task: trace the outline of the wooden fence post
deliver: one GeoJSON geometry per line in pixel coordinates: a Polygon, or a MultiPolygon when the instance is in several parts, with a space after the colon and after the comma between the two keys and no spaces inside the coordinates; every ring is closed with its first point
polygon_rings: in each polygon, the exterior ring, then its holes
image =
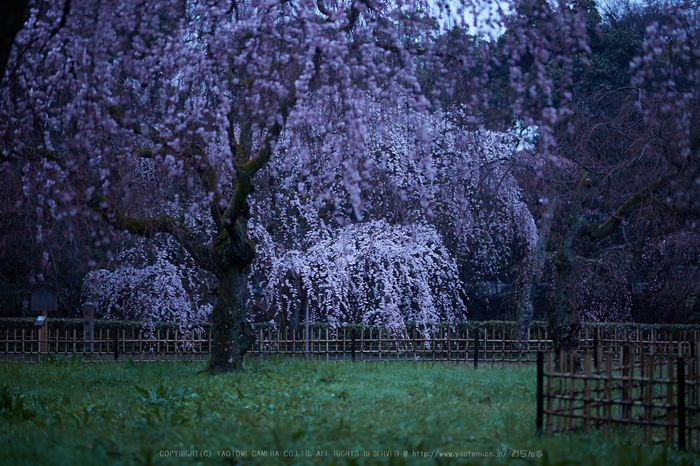
{"type": "Polygon", "coordinates": [[[645,427],[645,440],[647,444],[651,444],[653,439],[653,429],[650,425],[653,419],[653,405],[654,401],[653,397],[654,393],[654,365],[653,358],[650,354],[646,361],[647,383],[644,395],[644,415],[646,424],[645,427]]]}
{"type": "Polygon", "coordinates": [[[412,339],[413,355],[413,359],[416,360],[417,358],[417,353],[416,334],[416,327],[414,326],[412,334],[413,335],[412,339]]]}
{"type": "Polygon", "coordinates": [[[599,363],[600,365],[599,356],[599,350],[598,352],[599,344],[598,330],[597,328],[593,328],[593,348],[594,366],[594,370],[597,371],[599,370],[599,363]]]}
{"type": "Polygon", "coordinates": [[[695,359],[696,355],[696,346],[695,335],[693,334],[689,342],[690,346],[690,357],[691,359],[695,359]]]}
{"type": "Polygon", "coordinates": [[[575,352],[571,351],[568,355],[568,367],[567,376],[569,380],[569,388],[567,393],[567,397],[568,415],[569,413],[568,421],[569,429],[573,431],[575,424],[575,420],[574,416],[575,412],[575,403],[576,381],[575,373],[577,369],[576,364],[575,352]]]}
{"type": "Polygon", "coordinates": [[[478,328],[475,329],[474,344],[474,369],[478,369],[479,349],[479,337],[480,333],[478,328]]]}
{"type": "Polygon", "coordinates": [[[680,450],[686,450],[686,414],[685,379],[685,357],[677,357],[677,377],[678,389],[677,394],[678,416],[677,423],[678,421],[678,444],[680,450]]]}
{"type": "Polygon", "coordinates": [[[621,348],[622,379],[622,419],[627,420],[631,419],[631,390],[632,384],[631,379],[633,376],[633,371],[630,365],[630,361],[632,360],[629,346],[625,344],[621,348]]]}
{"type": "Polygon", "coordinates": [[[554,373],[554,366],[555,354],[552,350],[548,352],[547,369],[547,386],[546,390],[547,396],[547,410],[549,414],[547,418],[546,429],[550,433],[552,429],[552,420],[553,398],[552,396],[553,388],[552,374],[554,373]]]}
{"type": "Polygon", "coordinates": [[[611,424],[612,414],[612,408],[611,404],[612,400],[612,364],[613,356],[611,352],[606,354],[605,368],[604,395],[603,411],[605,420],[604,429],[604,435],[609,435],[611,431],[612,423],[611,424]]]}
{"type": "MultiPolygon", "coordinates": [[[[672,406],[673,404],[673,365],[671,361],[672,360],[668,360],[667,367],[667,378],[668,382],[666,388],[667,389],[666,398],[667,405],[672,406]]],[[[672,445],[674,440],[673,417],[673,409],[666,409],[666,425],[667,423],[666,432],[666,443],[672,445]]]]}
{"type": "Polygon", "coordinates": [[[90,302],[83,304],[83,330],[84,352],[88,353],[93,351],[92,344],[94,332],[94,323],[95,305],[90,302]]]}
{"type": "Polygon", "coordinates": [[[591,394],[591,385],[592,373],[591,371],[592,355],[587,349],[584,355],[584,428],[586,433],[589,433],[589,428],[591,416],[591,407],[592,403],[591,394]]]}
{"type": "Polygon", "coordinates": [[[352,328],[351,337],[351,353],[353,363],[355,361],[356,341],[356,328],[354,327],[352,328]]]}
{"type": "Polygon", "coordinates": [[[541,351],[537,351],[537,386],[536,417],[536,427],[538,436],[542,434],[543,426],[543,408],[544,374],[544,353],[541,351]]]}

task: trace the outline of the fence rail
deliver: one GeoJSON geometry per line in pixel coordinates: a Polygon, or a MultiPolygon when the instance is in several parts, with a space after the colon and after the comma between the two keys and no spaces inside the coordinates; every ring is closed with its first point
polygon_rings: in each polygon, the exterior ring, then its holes
{"type": "Polygon", "coordinates": [[[677,445],[681,448],[700,449],[700,410],[698,399],[700,392],[700,362],[697,357],[668,359],[660,358],[658,354],[641,352],[636,359],[631,346],[623,346],[617,358],[610,352],[603,353],[602,363],[596,367],[594,353],[584,352],[581,368],[572,355],[567,358],[563,350],[556,359],[553,352],[548,352],[545,366],[543,353],[538,354],[537,416],[536,420],[538,431],[555,432],[577,430],[603,429],[604,435],[609,435],[613,429],[634,442],[650,444],[660,442],[677,445]]]}
{"type": "MultiPolygon", "coordinates": [[[[552,344],[545,326],[531,328],[527,342],[518,341],[515,322],[481,323],[470,322],[470,327],[446,326],[421,331],[414,328],[397,333],[375,327],[344,327],[333,329],[326,327],[311,327],[308,337],[305,330],[260,328],[255,331],[256,338],[248,354],[256,359],[274,356],[340,360],[346,359],[369,360],[416,360],[460,362],[477,365],[534,364],[538,351],[552,351],[552,344]]],[[[20,328],[0,327],[0,358],[34,360],[46,355],[88,355],[98,357],[128,357],[138,360],[185,358],[205,359],[209,355],[211,348],[211,330],[156,329],[152,330],[134,329],[96,328],[92,340],[85,342],[82,327],[50,327],[42,334],[38,328],[25,326],[20,328]]],[[[611,354],[613,364],[621,364],[622,347],[627,348],[629,356],[636,364],[647,355],[653,355],[662,361],[681,356],[693,357],[697,354],[699,337],[697,328],[673,328],[629,329],[622,323],[619,327],[586,325],[579,334],[580,343],[579,352],[592,354],[594,368],[600,366],[604,354],[611,354]]]]}

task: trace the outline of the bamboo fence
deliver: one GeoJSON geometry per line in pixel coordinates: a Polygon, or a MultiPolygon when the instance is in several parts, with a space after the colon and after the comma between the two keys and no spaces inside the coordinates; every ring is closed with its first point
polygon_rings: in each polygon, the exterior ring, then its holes
{"type": "Polygon", "coordinates": [[[497,329],[455,329],[450,327],[422,330],[413,329],[396,332],[381,328],[342,328],[338,329],[322,328],[311,329],[308,339],[305,331],[267,328],[256,331],[256,340],[249,354],[253,357],[299,357],[332,360],[350,359],[363,361],[380,360],[414,360],[479,363],[493,366],[497,364],[534,363],[537,351],[544,350],[552,346],[543,329],[537,329],[529,341],[528,349],[521,349],[521,344],[515,336],[515,329],[504,326],[497,329]]]}
{"type": "Polygon", "coordinates": [[[578,430],[589,431],[593,428],[601,429],[606,437],[615,432],[635,443],[652,444],[656,443],[677,444],[680,449],[700,449],[700,410],[698,400],[700,389],[700,363],[697,357],[677,357],[669,359],[658,353],[641,351],[636,354],[634,346],[621,346],[617,356],[610,352],[601,352],[600,364],[596,367],[593,352],[585,352],[580,363],[574,360],[574,354],[568,356],[562,351],[557,359],[553,352],[548,352],[545,365],[543,352],[538,355],[537,415],[536,420],[538,431],[555,432],[578,430]]]}
{"type": "MultiPolygon", "coordinates": [[[[352,326],[333,329],[326,326],[310,327],[308,336],[306,330],[282,329],[268,327],[255,330],[255,340],[248,354],[252,358],[282,357],[339,360],[412,360],[441,361],[488,366],[535,363],[537,352],[552,350],[552,344],[545,326],[532,327],[527,342],[517,340],[517,326],[512,322],[486,323],[470,322],[468,326],[444,326],[420,330],[414,328],[393,333],[384,328],[352,326]]],[[[48,327],[43,336],[38,327],[0,327],[0,358],[34,360],[49,355],[130,358],[143,361],[178,358],[205,359],[209,355],[211,347],[211,331],[207,329],[192,330],[164,329],[136,329],[96,328],[92,340],[85,342],[82,327],[48,327]]],[[[579,333],[579,353],[592,353],[594,367],[599,367],[604,354],[612,354],[613,364],[619,364],[623,346],[629,349],[629,356],[636,364],[646,355],[653,355],[663,361],[682,356],[693,357],[697,354],[698,330],[694,328],[680,328],[669,326],[643,329],[621,326],[598,326],[586,325],[579,333]]]]}
{"type": "Polygon", "coordinates": [[[136,361],[176,360],[191,360],[206,359],[210,354],[211,331],[169,329],[165,330],[103,329],[95,330],[93,340],[85,341],[80,329],[50,328],[46,333],[47,339],[40,339],[41,332],[36,328],[16,328],[14,329],[0,329],[0,358],[8,360],[18,360],[33,361],[48,356],[85,356],[97,360],[108,358],[130,358],[136,361]]]}

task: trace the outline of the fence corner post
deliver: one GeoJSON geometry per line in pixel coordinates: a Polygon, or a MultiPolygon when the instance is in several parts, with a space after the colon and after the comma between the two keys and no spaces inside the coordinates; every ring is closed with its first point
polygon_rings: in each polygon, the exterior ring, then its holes
{"type": "Polygon", "coordinates": [[[118,334],[119,332],[119,328],[115,328],[114,338],[114,344],[113,342],[114,350],[114,360],[117,361],[119,357],[119,351],[118,347],[119,343],[119,338],[118,334]]]}
{"type": "Polygon", "coordinates": [[[537,434],[541,436],[543,429],[543,411],[544,385],[543,381],[544,377],[544,353],[541,351],[537,351],[537,386],[536,417],[536,424],[537,434]]]}
{"type": "Polygon", "coordinates": [[[593,337],[593,356],[594,370],[598,372],[600,364],[599,357],[599,343],[598,328],[594,328],[593,337]]]}

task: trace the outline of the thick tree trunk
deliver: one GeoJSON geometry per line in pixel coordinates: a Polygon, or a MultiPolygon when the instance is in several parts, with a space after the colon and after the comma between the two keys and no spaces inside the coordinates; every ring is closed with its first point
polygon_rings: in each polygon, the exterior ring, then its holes
{"type": "Polygon", "coordinates": [[[579,344],[578,334],[581,327],[576,300],[576,286],[571,281],[576,262],[575,246],[583,236],[590,236],[591,224],[584,217],[590,196],[590,191],[595,182],[595,178],[587,171],[583,171],[574,202],[575,206],[570,218],[565,235],[555,258],[556,285],[555,296],[555,309],[548,322],[550,337],[552,339],[557,361],[561,350],[565,351],[566,361],[572,354],[577,365],[578,361],[577,351],[579,344]]]}
{"type": "Polygon", "coordinates": [[[575,285],[571,279],[575,266],[575,246],[577,242],[585,237],[594,243],[608,237],[620,226],[622,222],[643,205],[653,199],[653,195],[657,193],[669,183],[669,177],[662,177],[629,197],[606,221],[599,225],[586,220],[584,216],[590,197],[590,190],[595,182],[594,178],[591,174],[584,171],[578,189],[575,203],[580,204],[574,210],[561,246],[556,256],[555,262],[557,278],[555,300],[555,309],[549,321],[549,329],[557,356],[560,350],[564,350],[568,356],[574,355],[577,362],[578,358],[575,353],[579,345],[579,339],[578,335],[581,325],[578,313],[575,291],[575,285]]]}
{"type": "Polygon", "coordinates": [[[250,348],[254,340],[253,332],[246,318],[246,301],[247,275],[246,271],[233,266],[220,280],[219,290],[216,303],[212,313],[213,336],[211,360],[207,372],[212,373],[219,373],[233,371],[242,369],[243,357],[250,348]]]}
{"type": "Polygon", "coordinates": [[[575,286],[571,281],[576,259],[574,246],[577,241],[583,236],[587,223],[579,213],[575,213],[560,248],[555,257],[556,282],[555,303],[555,309],[549,320],[549,331],[557,356],[560,350],[564,350],[567,357],[574,353],[575,358],[579,343],[578,333],[581,327],[575,296],[575,286]]]}
{"type": "Polygon", "coordinates": [[[254,338],[252,329],[247,320],[248,267],[254,258],[254,248],[247,235],[247,218],[241,217],[230,231],[223,230],[215,238],[213,248],[216,266],[215,274],[219,280],[219,287],[216,303],[212,312],[213,333],[210,364],[206,371],[212,374],[242,370],[244,356],[253,344],[254,338]]]}
{"type": "Polygon", "coordinates": [[[528,350],[528,337],[530,325],[534,314],[534,300],[535,288],[539,282],[546,257],[546,245],[551,228],[552,219],[557,199],[553,198],[549,203],[546,215],[543,216],[538,233],[538,237],[535,249],[530,260],[530,265],[525,272],[526,276],[521,291],[519,303],[518,330],[518,334],[520,342],[520,350],[524,351],[528,350]]]}

